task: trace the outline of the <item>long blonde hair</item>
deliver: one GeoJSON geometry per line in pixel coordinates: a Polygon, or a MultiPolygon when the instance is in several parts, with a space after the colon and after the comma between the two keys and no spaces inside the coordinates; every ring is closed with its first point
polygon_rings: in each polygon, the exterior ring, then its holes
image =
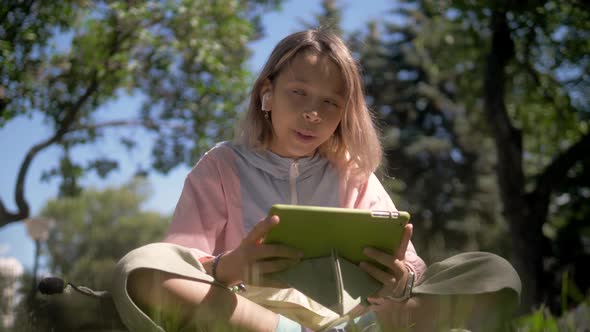
{"type": "Polygon", "coordinates": [[[379,166],[382,156],[382,149],[372,116],[365,102],[364,91],[360,68],[345,44],[338,36],[328,30],[314,29],[294,33],[281,40],[274,49],[260,74],[254,84],[250,96],[249,106],[237,127],[236,136],[236,141],[256,149],[267,149],[273,136],[271,124],[264,117],[261,107],[260,93],[266,80],[273,81],[290,62],[301,52],[310,50],[330,57],[339,68],[345,81],[346,91],[346,103],[341,121],[333,136],[319,147],[319,153],[340,168],[347,169],[357,174],[368,175],[379,166]]]}

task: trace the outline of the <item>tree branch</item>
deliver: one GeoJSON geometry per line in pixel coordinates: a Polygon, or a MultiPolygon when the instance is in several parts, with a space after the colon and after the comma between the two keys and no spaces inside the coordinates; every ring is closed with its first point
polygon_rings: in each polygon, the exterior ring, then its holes
{"type": "Polygon", "coordinates": [[[95,72],[91,83],[82,96],[67,111],[66,116],[62,122],[58,131],[51,137],[37,144],[30,148],[20,166],[15,187],[14,196],[17,207],[17,212],[8,212],[0,198],[0,227],[12,222],[19,221],[28,217],[30,213],[30,208],[24,194],[24,187],[26,176],[32,161],[37,154],[49,146],[59,141],[69,130],[71,126],[75,121],[82,106],[98,88],[97,76],[95,72]]]}
{"type": "Polygon", "coordinates": [[[567,175],[567,172],[579,161],[590,157],[586,151],[590,151],[590,132],[585,134],[582,138],[572,145],[565,151],[557,156],[544,170],[536,179],[536,188],[532,194],[536,197],[544,198],[548,199],[551,194],[564,179],[567,175]]]}
{"type": "MultiPolygon", "coordinates": [[[[0,198],[0,227],[12,222],[16,222],[28,217],[30,212],[30,208],[24,194],[24,187],[26,176],[32,161],[37,154],[49,146],[61,140],[63,136],[72,130],[72,126],[77,119],[82,107],[91,97],[97,90],[99,86],[98,71],[96,68],[92,73],[89,85],[84,94],[77,99],[75,103],[71,104],[65,111],[66,115],[59,123],[59,128],[52,137],[33,146],[27,153],[19,169],[14,194],[15,201],[17,206],[17,212],[8,212],[0,198]]],[[[109,53],[103,63],[105,68],[109,68],[108,64],[112,56],[117,53],[123,41],[127,38],[132,35],[132,30],[127,33],[123,33],[117,29],[112,32],[112,39],[109,48],[109,53]]],[[[119,24],[114,24],[117,28],[119,24]]]]}
{"type": "Polygon", "coordinates": [[[159,126],[153,121],[149,121],[133,120],[129,119],[127,120],[116,120],[93,124],[81,125],[71,128],[70,133],[75,132],[86,130],[94,130],[103,128],[116,127],[132,126],[149,128],[150,129],[158,129],[159,126]]]}

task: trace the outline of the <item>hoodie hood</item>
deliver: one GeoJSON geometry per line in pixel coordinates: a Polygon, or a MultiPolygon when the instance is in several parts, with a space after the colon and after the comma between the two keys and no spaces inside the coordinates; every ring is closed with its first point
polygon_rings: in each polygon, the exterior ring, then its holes
{"type": "Polygon", "coordinates": [[[316,152],[313,156],[298,159],[294,159],[282,157],[268,150],[255,151],[243,145],[230,142],[219,143],[231,148],[242,162],[267,173],[273,177],[280,180],[289,181],[290,171],[293,164],[297,162],[298,172],[298,179],[302,180],[308,178],[316,172],[320,171],[329,166],[329,161],[316,152]]]}

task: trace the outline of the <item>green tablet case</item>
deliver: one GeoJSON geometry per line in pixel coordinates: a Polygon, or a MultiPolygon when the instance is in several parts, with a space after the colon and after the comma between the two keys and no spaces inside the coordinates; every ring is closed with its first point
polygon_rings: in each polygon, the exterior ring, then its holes
{"type": "Polygon", "coordinates": [[[359,304],[364,302],[366,298],[380,289],[381,284],[357,266],[362,260],[370,260],[362,252],[365,247],[373,247],[392,253],[399,247],[404,226],[410,221],[408,212],[388,211],[375,211],[339,208],[281,205],[275,205],[269,210],[269,215],[278,215],[281,221],[266,236],[265,243],[278,243],[303,250],[304,258],[301,263],[284,271],[274,274],[275,278],[290,285],[321,304],[342,316],[359,304]]]}

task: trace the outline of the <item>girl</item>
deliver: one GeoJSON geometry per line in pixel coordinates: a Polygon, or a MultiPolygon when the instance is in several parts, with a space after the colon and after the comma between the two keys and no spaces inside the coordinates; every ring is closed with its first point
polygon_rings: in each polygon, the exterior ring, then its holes
{"type": "Polygon", "coordinates": [[[188,175],[164,243],[153,244],[132,251],[119,262],[115,278],[114,300],[124,323],[132,331],[207,329],[266,331],[339,328],[352,329],[360,327],[386,330],[421,323],[425,329],[457,315],[440,315],[437,319],[426,320],[420,317],[432,317],[444,307],[453,309],[459,305],[450,294],[489,295],[494,302],[503,289],[508,291],[511,302],[518,298],[520,282],[512,267],[504,260],[491,254],[477,253],[453,258],[427,269],[410,242],[411,225],[406,226],[401,247],[396,253],[386,253],[367,248],[366,254],[390,269],[383,270],[364,262],[360,267],[384,285],[378,293],[368,299],[370,306],[359,306],[344,319],[292,288],[273,287],[264,275],[286,269],[298,263],[302,254],[297,249],[261,243],[265,234],[280,221],[277,216],[265,217],[270,206],[279,203],[394,211],[395,206],[373,173],[380,163],[382,152],[373,121],[365,103],[359,68],[342,40],[328,31],[309,30],[291,34],[276,46],[251,91],[249,107],[233,141],[219,144],[204,155],[188,175]],[[414,279],[419,285],[413,292],[423,296],[410,298],[414,279]],[[245,292],[231,292],[228,287],[237,286],[245,292]],[[449,305],[441,305],[441,298],[449,298],[449,305]]]}

